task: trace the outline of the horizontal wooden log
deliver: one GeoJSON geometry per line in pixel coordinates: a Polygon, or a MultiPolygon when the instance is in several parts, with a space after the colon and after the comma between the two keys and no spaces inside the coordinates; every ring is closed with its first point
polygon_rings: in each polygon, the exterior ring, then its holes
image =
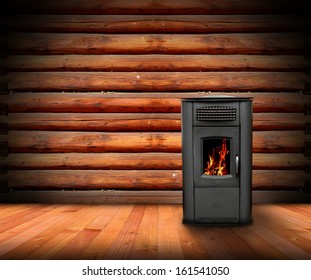
{"type": "Polygon", "coordinates": [[[305,184],[305,178],[306,176],[304,171],[272,170],[253,170],[253,182],[252,186],[253,190],[271,190],[298,189],[304,188],[305,184]]]}
{"type": "Polygon", "coordinates": [[[304,47],[302,33],[250,33],[228,34],[122,34],[104,34],[46,33],[10,33],[8,37],[8,47],[11,54],[118,54],[279,54],[302,54],[304,47]]]}
{"type": "MultiPolygon", "coordinates": [[[[89,114],[81,113],[13,113],[8,115],[6,121],[9,130],[27,130],[70,131],[141,131],[181,131],[181,115],[174,113],[161,114],[149,113],[87,113],[89,114]]],[[[253,130],[305,130],[306,116],[302,113],[253,113],[253,130]]]]}
{"type": "MultiPolygon", "coordinates": [[[[44,153],[55,152],[53,153],[62,152],[128,152],[181,152],[181,134],[177,132],[148,133],[146,132],[135,133],[125,132],[121,133],[87,132],[72,132],[30,131],[8,131],[8,144],[10,152],[39,152],[44,153]]],[[[305,139],[304,131],[255,131],[253,134],[253,152],[285,152],[302,153],[304,149],[305,139]]]]}
{"type": "Polygon", "coordinates": [[[73,16],[63,15],[29,15],[23,16],[20,15],[16,16],[9,16],[8,21],[8,30],[12,32],[57,32],[72,33],[76,32],[81,33],[203,33],[258,32],[278,32],[301,31],[303,27],[303,17],[298,15],[196,15],[77,15],[73,16]]]}
{"type": "Polygon", "coordinates": [[[159,133],[117,133],[73,132],[48,132],[12,131],[7,134],[9,134],[9,148],[11,152],[94,152],[180,152],[181,148],[180,137],[180,133],[171,133],[167,132],[159,133]]]}
{"type": "Polygon", "coordinates": [[[87,114],[83,113],[80,114],[64,113],[57,114],[53,113],[46,113],[20,114],[9,114],[7,121],[9,130],[33,130],[80,131],[150,131],[181,131],[181,119],[180,114],[172,113],[165,114],[139,113],[135,114],[129,113],[91,113],[87,114]]]}
{"type": "Polygon", "coordinates": [[[8,99],[0,96],[1,104],[8,103],[8,112],[92,112],[97,112],[116,113],[120,112],[133,113],[169,113],[180,112],[180,98],[165,98],[164,96],[160,97],[156,94],[152,95],[155,97],[147,96],[146,98],[143,94],[140,98],[136,95],[133,97],[127,94],[123,95],[102,93],[19,93],[15,94],[11,94],[8,99]]]}
{"type": "Polygon", "coordinates": [[[305,85],[305,74],[302,72],[30,72],[12,72],[8,74],[8,86],[9,90],[18,91],[52,91],[56,90],[73,91],[79,90],[84,91],[188,91],[204,90],[217,91],[280,91],[303,90],[305,85]]]}
{"type": "Polygon", "coordinates": [[[289,170],[293,169],[300,170],[305,170],[306,165],[311,165],[311,158],[305,157],[305,154],[279,153],[253,153],[253,161],[252,168],[255,170],[263,170],[267,169],[271,170],[289,170]]]}
{"type": "Polygon", "coordinates": [[[66,170],[64,171],[11,171],[8,175],[8,182],[9,188],[30,189],[95,189],[147,189],[156,189],[160,190],[167,189],[180,189],[181,181],[180,171],[161,170],[145,171],[144,170],[118,171],[114,170],[96,171],[91,170],[87,171],[72,171],[66,170]]]}
{"type": "MultiPolygon", "coordinates": [[[[157,92],[143,93],[93,93],[95,92],[83,93],[79,92],[75,93],[28,93],[12,93],[7,97],[0,96],[0,105],[4,103],[9,113],[26,112],[45,112],[49,113],[62,112],[83,112],[94,113],[98,112],[105,113],[180,113],[181,98],[199,97],[212,95],[219,96],[225,95],[223,92],[194,92],[184,93],[180,92],[172,93],[161,93],[157,92]]],[[[225,94],[240,97],[253,97],[253,108],[254,112],[285,112],[300,113],[304,112],[306,104],[311,104],[311,97],[300,93],[292,93],[288,92],[282,93],[260,92],[256,93],[252,92],[243,93],[231,92],[225,94]]]]}
{"type": "Polygon", "coordinates": [[[45,154],[17,154],[10,154],[7,159],[2,159],[1,163],[8,165],[9,169],[36,169],[40,170],[51,169],[87,169],[120,170],[152,170],[156,169],[161,170],[181,170],[181,153],[85,153],[45,154]]]}
{"type": "MultiPolygon", "coordinates": [[[[182,158],[181,153],[64,153],[46,154],[14,153],[10,153],[7,158],[1,158],[0,165],[6,165],[11,170],[46,170],[50,169],[57,170],[71,169],[76,170],[152,170],[182,170],[182,158]]],[[[304,170],[306,165],[310,165],[311,158],[307,158],[303,154],[293,153],[253,153],[253,170],[304,170]]]]}
{"type": "Polygon", "coordinates": [[[253,152],[260,152],[258,153],[267,152],[292,152],[303,153],[304,151],[305,134],[304,131],[254,131],[253,134],[253,152]]]}
{"type": "Polygon", "coordinates": [[[241,0],[237,1],[223,0],[214,1],[186,0],[157,1],[151,0],[104,0],[106,1],[96,0],[91,1],[85,0],[80,1],[72,0],[56,0],[52,1],[36,0],[23,1],[17,0],[12,0],[7,3],[9,7],[9,11],[14,11],[14,13],[20,13],[24,12],[29,13],[60,14],[122,14],[210,14],[262,14],[271,13],[271,14],[303,12],[304,7],[300,1],[284,0],[264,0],[260,1],[254,0],[241,0]]]}
{"type": "MultiPolygon", "coordinates": [[[[132,189],[130,190],[144,189],[148,190],[181,189],[182,185],[182,174],[181,170],[115,170],[102,170],[74,171],[70,170],[44,171],[37,170],[33,171],[8,171],[8,187],[12,189],[24,189],[41,190],[45,189],[62,190],[82,189],[86,190],[99,189],[132,189]]],[[[253,183],[252,187],[254,190],[259,189],[271,190],[295,188],[296,189],[304,187],[305,171],[256,170],[255,170],[253,172],[253,183]]]]}
{"type": "Polygon", "coordinates": [[[267,55],[134,55],[46,55],[13,55],[8,57],[7,64],[9,71],[120,71],[214,71],[304,71],[305,63],[305,57],[297,55],[279,55],[275,56],[267,55]]]}
{"type": "Polygon", "coordinates": [[[306,118],[305,114],[293,113],[254,113],[253,116],[253,130],[304,130],[305,128],[306,122],[306,118]]]}

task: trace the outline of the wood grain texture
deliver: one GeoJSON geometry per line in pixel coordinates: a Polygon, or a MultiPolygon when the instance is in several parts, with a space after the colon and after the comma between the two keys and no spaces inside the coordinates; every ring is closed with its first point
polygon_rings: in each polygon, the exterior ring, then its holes
{"type": "Polygon", "coordinates": [[[141,223],[140,228],[137,233],[137,236],[133,245],[132,250],[130,257],[132,259],[156,259],[158,256],[158,251],[159,245],[158,238],[159,234],[158,229],[158,223],[160,215],[159,212],[159,208],[155,205],[145,205],[144,211],[141,223]]]}
{"type": "MultiPolygon", "coordinates": [[[[61,189],[74,190],[76,189],[81,190],[116,189],[139,190],[180,190],[182,187],[182,174],[181,170],[93,170],[33,170],[25,171],[11,170],[7,174],[9,188],[23,190],[29,189],[34,190],[63,190],[61,189]]],[[[305,171],[301,170],[254,170],[252,186],[253,190],[264,190],[297,189],[304,187],[305,175],[305,171]]]]}
{"type": "Polygon", "coordinates": [[[300,31],[303,24],[303,18],[298,15],[199,15],[77,15],[73,16],[63,15],[18,15],[18,16],[8,16],[8,29],[12,32],[48,32],[71,33],[77,32],[80,33],[215,33],[264,32],[300,31]]]}
{"type": "MultiPolygon", "coordinates": [[[[13,113],[8,115],[6,120],[9,130],[35,130],[58,131],[113,131],[117,132],[136,131],[181,131],[181,118],[180,114],[172,113],[163,114],[139,113],[91,113],[87,114],[81,113],[60,113],[56,114],[50,113],[13,113]]],[[[307,121],[305,114],[300,113],[253,113],[253,130],[304,130],[307,121]]]]}
{"type": "MultiPolygon", "coordinates": [[[[1,170],[8,170],[9,182],[21,189],[99,189],[176,190],[181,188],[181,99],[187,97],[200,97],[214,95],[230,95],[240,97],[253,97],[253,155],[254,189],[279,190],[304,188],[305,169],[311,159],[304,156],[310,119],[306,117],[311,107],[311,95],[302,94],[308,89],[306,70],[309,66],[305,58],[305,11],[302,1],[285,0],[234,0],[174,0],[170,1],[140,0],[58,0],[52,1],[34,0],[24,1],[12,0],[8,5],[8,59],[1,69],[9,71],[3,82],[8,83],[9,95],[0,97],[0,127],[7,125],[9,133],[0,139],[8,141],[9,157],[0,159],[1,170]]],[[[164,234],[156,235],[154,231],[140,233],[135,224],[125,226],[115,223],[109,228],[108,235],[116,229],[123,231],[121,235],[109,238],[101,246],[101,228],[89,226],[78,232],[73,229],[59,233],[58,237],[46,247],[51,250],[43,256],[51,258],[71,258],[75,255],[84,258],[132,258],[147,257],[150,252],[154,258],[158,251],[164,258],[184,258],[184,253],[193,256],[197,253],[202,259],[208,251],[206,247],[212,246],[212,255],[232,258],[246,258],[254,254],[259,258],[263,255],[242,244],[237,251],[232,245],[242,239],[241,235],[234,236],[214,247],[210,241],[194,243],[193,248],[187,241],[191,236],[192,230],[180,233],[182,244],[178,245],[169,231],[181,225],[175,225],[163,230],[164,234]],[[144,243],[147,234],[155,235],[161,241],[168,235],[168,243],[157,247],[150,238],[144,243]],[[50,248],[59,242],[63,249],[72,252],[65,255],[50,248]],[[124,249],[113,243],[117,240],[124,245],[124,249]],[[94,243],[88,251],[87,243],[94,243]],[[172,254],[164,252],[172,248],[172,254]]],[[[133,208],[125,210],[119,221],[126,222],[128,213],[138,223],[148,223],[142,214],[146,210],[133,208]]],[[[219,234],[231,235],[231,231],[227,229],[200,234],[203,239],[220,240],[219,234]]],[[[167,208],[165,219],[170,220],[179,210],[167,208]]],[[[267,241],[257,236],[251,239],[267,248],[267,241]]],[[[151,209],[148,216],[160,217],[157,209],[151,209]]],[[[278,254],[270,256],[284,257],[284,251],[278,248],[278,254]]],[[[44,247],[47,239],[33,243],[44,247]]],[[[29,258],[34,258],[44,252],[40,250],[29,258]]],[[[110,211],[111,219],[120,211],[110,211]]],[[[59,222],[66,221],[66,214],[59,222]]]]}
{"type": "Polygon", "coordinates": [[[54,205],[50,205],[48,206],[46,205],[42,207],[43,209],[36,207],[38,212],[42,215],[34,217],[31,215],[29,215],[29,218],[11,229],[5,230],[1,235],[1,249],[3,253],[9,252],[9,251],[22,244],[25,240],[29,240],[32,236],[41,232],[45,230],[49,227],[55,222],[59,221],[61,219],[61,215],[56,215],[63,212],[69,206],[60,206],[58,207],[54,205]],[[38,222],[41,220],[43,222],[38,222]]]}
{"type": "MultiPolygon", "coordinates": [[[[92,210],[92,207],[87,208],[82,205],[78,206],[68,205],[67,209],[63,207],[62,214],[58,215],[58,220],[49,219],[49,217],[45,217],[49,222],[50,224],[57,223],[57,226],[54,227],[54,232],[49,231],[49,227],[38,233],[37,239],[31,238],[16,248],[16,247],[7,254],[8,258],[16,256],[17,251],[20,258],[25,258],[29,256],[29,250],[30,248],[38,253],[44,254],[41,249],[46,247],[46,244],[49,244],[49,240],[56,236],[55,234],[63,231],[64,227],[68,225],[70,216],[73,220],[77,213],[86,215],[88,211],[92,210]],[[37,252],[36,249],[40,249],[37,252]]],[[[50,248],[49,253],[53,252],[53,248],[50,248]]],[[[58,245],[61,249],[61,242],[59,242],[58,245]]],[[[100,213],[99,209],[96,210],[100,213]]],[[[23,230],[21,228],[17,230],[23,230]]],[[[51,211],[48,213],[52,214],[51,211]]],[[[70,231],[68,229],[67,233],[70,231]]],[[[62,241],[63,243],[66,239],[62,241]]],[[[73,234],[73,231],[70,232],[73,234]]],[[[92,214],[94,215],[94,211],[92,214]]],[[[29,220],[30,216],[28,219],[29,220]]]]}
{"type": "MultiPolygon", "coordinates": [[[[58,254],[58,258],[61,258],[62,256],[57,248],[62,248],[68,244],[74,238],[75,238],[82,228],[92,229],[99,230],[99,227],[102,228],[106,226],[106,230],[108,230],[109,225],[113,224],[114,218],[112,220],[113,216],[122,227],[122,221],[120,218],[123,216],[127,217],[129,211],[133,206],[123,205],[125,206],[111,207],[102,209],[95,207],[90,207],[82,208],[82,210],[73,209],[71,213],[66,217],[67,219],[57,225],[54,229],[54,236],[46,240],[43,245],[25,258],[30,259],[34,259],[38,258],[42,254],[43,258],[50,259],[55,258],[56,254],[58,254]],[[85,216],[87,215],[89,220],[85,219],[81,222],[81,215],[85,216]],[[68,227],[68,223],[70,223],[70,229],[63,230],[68,227]],[[115,214],[122,212],[121,216],[115,214]],[[94,209],[98,213],[94,214],[94,209]],[[103,219],[99,219],[100,216],[103,219]]],[[[101,237],[102,232],[100,231],[97,236],[93,239],[91,244],[87,247],[81,255],[83,259],[83,255],[87,252],[90,257],[90,249],[92,249],[91,245],[95,244],[96,240],[101,237]]],[[[110,239],[112,235],[111,233],[110,236],[108,231],[105,231],[107,235],[106,240],[110,239]]],[[[95,248],[97,253],[100,247],[99,246],[95,248]]],[[[101,238],[101,246],[103,243],[103,239],[101,238]]],[[[79,249],[79,246],[75,247],[79,249]]]]}
{"type": "Polygon", "coordinates": [[[32,0],[25,3],[23,1],[13,0],[9,4],[10,11],[22,13],[58,14],[118,14],[180,14],[261,14],[290,13],[294,14],[303,11],[302,1],[294,2],[290,0],[263,1],[249,0],[241,0],[233,2],[229,0],[221,0],[216,2],[212,1],[188,0],[156,1],[152,0],[143,0],[137,1],[125,0],[110,0],[102,1],[98,0],[92,1],[58,0],[52,2],[48,2],[41,0],[32,0]]]}
{"type": "Polygon", "coordinates": [[[181,188],[181,171],[169,170],[131,170],[127,171],[113,170],[100,170],[77,171],[73,170],[45,171],[35,171],[9,171],[8,176],[8,180],[10,188],[29,189],[37,190],[42,189],[52,189],[56,190],[69,189],[115,189],[150,190],[154,189],[159,190],[172,190],[181,188]]]}
{"type": "Polygon", "coordinates": [[[301,72],[185,72],[83,72],[12,72],[8,74],[8,86],[9,90],[18,91],[56,91],[60,90],[65,91],[201,91],[203,90],[210,91],[296,91],[304,89],[305,81],[305,74],[301,72]]]}
{"type": "Polygon", "coordinates": [[[51,130],[60,131],[64,130],[77,131],[117,131],[121,132],[128,131],[181,131],[181,125],[180,114],[173,113],[163,114],[150,114],[146,113],[130,114],[114,113],[110,114],[100,113],[80,114],[64,113],[54,114],[37,113],[33,114],[10,114],[7,122],[10,130],[51,130]]]}
{"type": "MultiPolygon", "coordinates": [[[[181,161],[181,153],[73,153],[67,154],[59,153],[45,154],[23,153],[10,153],[6,159],[0,159],[0,163],[7,165],[9,169],[14,170],[62,170],[67,169],[82,170],[86,169],[97,170],[149,170],[181,170],[182,166],[181,161]]],[[[311,159],[299,153],[253,153],[253,169],[289,170],[304,170],[306,165],[310,165],[311,159]]]]}
{"type": "Polygon", "coordinates": [[[304,130],[306,122],[307,122],[305,114],[295,114],[283,113],[285,114],[279,113],[254,113],[253,116],[253,130],[300,130],[300,129],[304,130]]]}
{"type": "MultiPolygon", "coordinates": [[[[156,132],[152,133],[144,132],[137,133],[125,132],[116,133],[92,132],[69,132],[35,131],[9,131],[8,136],[8,146],[10,152],[39,152],[43,153],[50,152],[54,153],[59,152],[128,152],[181,152],[181,134],[177,132],[156,132]]],[[[255,131],[253,134],[253,152],[295,152],[300,153],[304,151],[304,147],[305,135],[304,131],[255,131]]]]}
{"type": "MultiPolygon", "coordinates": [[[[199,227],[192,225],[182,224],[182,205],[135,204],[119,205],[57,205],[49,206],[44,204],[34,205],[28,204],[23,206],[34,212],[44,211],[44,214],[35,217],[28,216],[15,228],[3,230],[4,223],[0,223],[0,259],[5,260],[21,260],[30,259],[34,260],[69,259],[97,259],[101,260],[108,259],[118,260],[123,259],[155,259],[176,259],[237,260],[249,259],[268,260],[307,260],[311,259],[310,236],[310,204],[253,204],[253,211],[254,223],[241,227],[199,227]]],[[[14,210],[19,211],[20,205],[9,204],[11,218],[15,215],[14,210]]],[[[5,204],[1,204],[0,209],[9,207],[5,204]]]]}
{"type": "Polygon", "coordinates": [[[276,54],[302,54],[303,47],[303,33],[257,33],[223,34],[121,34],[108,34],[44,33],[10,33],[8,37],[8,47],[10,54],[276,54]]]}
{"type": "Polygon", "coordinates": [[[53,132],[13,131],[9,131],[9,148],[11,152],[41,152],[113,152],[180,152],[181,148],[181,138],[180,133],[175,132],[151,133],[121,133],[108,133],[86,132],[53,132]]]}
{"type": "Polygon", "coordinates": [[[105,258],[110,259],[129,259],[133,250],[134,245],[137,237],[144,214],[145,208],[138,205],[135,205],[132,210],[128,217],[121,228],[119,233],[116,237],[112,245],[105,256],[105,258]]]}
{"type": "Polygon", "coordinates": [[[304,143],[306,139],[304,131],[253,131],[253,152],[293,152],[304,153],[304,143]]]}
{"type": "Polygon", "coordinates": [[[77,55],[71,54],[69,55],[13,55],[8,57],[7,66],[10,71],[34,71],[38,72],[53,71],[116,71],[120,72],[125,71],[172,71],[186,71],[190,72],[199,71],[289,71],[303,71],[306,63],[303,56],[299,55],[280,55],[276,56],[266,55],[177,55],[156,54],[144,55],[77,55]]]}
{"type": "Polygon", "coordinates": [[[311,159],[305,156],[304,154],[300,153],[294,153],[296,154],[290,153],[254,153],[253,156],[253,162],[252,166],[253,170],[256,169],[264,169],[285,170],[289,170],[294,169],[299,170],[303,170],[307,167],[306,166],[310,165],[310,161],[311,159]]]}
{"type": "MultiPolygon", "coordinates": [[[[105,113],[180,113],[181,109],[181,99],[189,97],[198,97],[214,95],[223,95],[222,92],[207,92],[194,92],[186,93],[178,92],[174,93],[162,92],[139,93],[113,92],[93,92],[83,93],[79,92],[73,93],[66,92],[60,93],[55,92],[51,93],[46,93],[42,92],[34,93],[29,92],[25,93],[12,93],[7,97],[0,96],[0,103],[7,105],[9,113],[22,112],[50,112],[48,113],[73,112],[94,113],[98,112],[105,113]]],[[[243,93],[231,92],[227,92],[228,95],[240,97],[253,97],[253,108],[254,112],[282,112],[303,113],[307,104],[311,104],[311,97],[301,93],[289,92],[280,93],[266,92],[260,92],[256,93],[252,92],[243,93]]]]}
{"type": "Polygon", "coordinates": [[[81,170],[85,169],[98,170],[136,170],[134,169],[141,170],[170,170],[181,169],[181,153],[82,153],[75,153],[65,154],[61,153],[51,154],[28,154],[17,153],[13,154],[10,154],[7,159],[0,161],[4,164],[8,165],[10,169],[24,169],[29,170],[33,169],[37,170],[54,169],[54,170],[61,169],[72,169],[81,170]]]}

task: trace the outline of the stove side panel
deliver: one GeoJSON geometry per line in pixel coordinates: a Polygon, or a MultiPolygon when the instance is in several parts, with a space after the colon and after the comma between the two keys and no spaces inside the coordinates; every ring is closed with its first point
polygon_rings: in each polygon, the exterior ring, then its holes
{"type": "Polygon", "coordinates": [[[183,223],[194,223],[194,191],[193,166],[194,162],[193,157],[193,115],[192,111],[193,103],[191,102],[182,101],[182,105],[181,109],[182,115],[182,166],[183,174],[182,172],[183,182],[183,223]]]}
{"type": "Polygon", "coordinates": [[[252,100],[247,102],[240,102],[240,109],[241,133],[240,137],[241,145],[240,144],[241,150],[240,152],[241,156],[240,169],[240,223],[245,224],[250,223],[252,220],[252,157],[252,100]]]}

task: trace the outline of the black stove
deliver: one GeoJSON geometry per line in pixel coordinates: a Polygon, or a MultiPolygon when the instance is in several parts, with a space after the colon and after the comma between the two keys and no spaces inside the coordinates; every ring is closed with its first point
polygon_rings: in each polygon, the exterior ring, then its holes
{"type": "Polygon", "coordinates": [[[251,197],[252,175],[252,99],[227,96],[218,96],[214,97],[190,98],[182,99],[182,161],[183,183],[183,222],[198,224],[246,224],[251,222],[252,218],[251,212],[252,202],[251,197]]]}

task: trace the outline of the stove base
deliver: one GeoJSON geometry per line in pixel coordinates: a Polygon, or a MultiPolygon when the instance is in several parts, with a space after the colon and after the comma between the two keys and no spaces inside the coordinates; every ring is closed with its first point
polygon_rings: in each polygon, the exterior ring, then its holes
{"type": "Polygon", "coordinates": [[[237,225],[248,224],[252,222],[252,216],[249,209],[241,207],[241,200],[240,189],[236,187],[232,188],[228,187],[225,188],[213,187],[207,188],[194,188],[194,192],[193,203],[184,203],[184,216],[183,223],[205,225],[237,225]]]}

